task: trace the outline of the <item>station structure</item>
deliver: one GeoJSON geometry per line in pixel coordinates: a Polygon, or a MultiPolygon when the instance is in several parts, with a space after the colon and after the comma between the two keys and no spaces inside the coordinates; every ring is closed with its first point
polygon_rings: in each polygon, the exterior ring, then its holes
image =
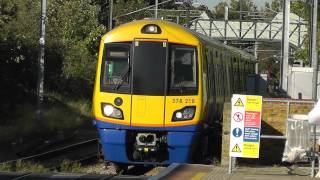
{"type": "MultiPolygon", "coordinates": [[[[205,35],[212,38],[218,39],[222,41],[231,41],[254,42],[277,42],[281,43],[283,35],[283,21],[283,12],[278,12],[273,19],[269,21],[265,20],[253,20],[249,21],[231,20],[226,19],[222,20],[216,20],[211,17],[207,12],[203,12],[198,18],[194,19],[190,28],[197,32],[205,35]]],[[[305,36],[308,32],[307,21],[306,21],[294,13],[290,13],[290,29],[289,40],[290,46],[293,50],[296,49],[303,48],[302,44],[303,45],[306,40],[306,36],[305,36]]]]}

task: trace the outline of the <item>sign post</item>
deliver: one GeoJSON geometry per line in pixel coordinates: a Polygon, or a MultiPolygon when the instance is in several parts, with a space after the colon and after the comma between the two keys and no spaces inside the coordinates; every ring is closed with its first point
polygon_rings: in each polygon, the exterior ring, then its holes
{"type": "MultiPolygon", "coordinates": [[[[254,158],[259,158],[260,137],[261,127],[261,120],[262,100],[262,96],[242,95],[238,95],[234,94],[231,101],[232,105],[231,118],[230,141],[230,147],[229,152],[230,158],[230,162],[234,162],[231,157],[254,158]]],[[[229,163],[229,173],[233,172],[232,171],[232,163],[229,163]]]]}

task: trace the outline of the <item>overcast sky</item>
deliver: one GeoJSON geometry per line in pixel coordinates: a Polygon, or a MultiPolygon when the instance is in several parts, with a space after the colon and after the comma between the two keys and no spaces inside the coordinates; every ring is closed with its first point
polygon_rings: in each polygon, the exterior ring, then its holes
{"type": "MultiPolygon", "coordinates": [[[[212,10],[214,6],[218,4],[220,2],[224,2],[225,0],[194,0],[192,1],[197,2],[201,4],[204,4],[208,6],[210,10],[212,10]]],[[[272,0],[252,0],[252,2],[253,2],[259,7],[263,7],[266,1],[267,2],[271,3],[272,0]]],[[[229,1],[231,0],[226,0],[228,1],[229,1]]]]}

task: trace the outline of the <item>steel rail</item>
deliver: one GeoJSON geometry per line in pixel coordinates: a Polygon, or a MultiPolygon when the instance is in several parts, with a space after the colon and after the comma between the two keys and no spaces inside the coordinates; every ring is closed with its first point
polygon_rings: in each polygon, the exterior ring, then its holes
{"type": "Polygon", "coordinates": [[[92,139],[69,145],[59,148],[55,149],[45,152],[37,154],[30,156],[23,157],[18,159],[8,161],[0,163],[0,165],[2,165],[10,163],[15,163],[13,162],[28,160],[40,158],[45,156],[48,155],[64,151],[69,149],[72,148],[79,146],[84,145],[89,143],[98,142],[98,138],[93,138],[95,139],[92,139]]]}

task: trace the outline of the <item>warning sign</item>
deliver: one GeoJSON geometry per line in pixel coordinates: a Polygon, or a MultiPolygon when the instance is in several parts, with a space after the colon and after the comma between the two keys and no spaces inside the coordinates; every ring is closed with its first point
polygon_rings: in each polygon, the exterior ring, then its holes
{"type": "Polygon", "coordinates": [[[232,152],[241,153],[241,150],[238,144],[237,144],[232,148],[232,152]]]}
{"type": "Polygon", "coordinates": [[[241,99],[242,98],[237,98],[239,99],[235,102],[234,106],[239,106],[243,107],[244,105],[241,99]]]}
{"type": "Polygon", "coordinates": [[[261,116],[260,112],[256,112],[246,111],[245,114],[245,120],[244,125],[247,127],[258,127],[259,129],[260,125],[260,122],[261,116]]]}
{"type": "Polygon", "coordinates": [[[261,112],[262,105],[261,100],[262,102],[261,96],[246,96],[246,111],[252,111],[261,112]]]}
{"type": "Polygon", "coordinates": [[[239,112],[235,112],[237,113],[234,113],[233,118],[236,122],[239,122],[243,120],[243,114],[239,112]]]}
{"type": "Polygon", "coordinates": [[[262,96],[240,95],[233,95],[231,104],[232,104],[231,118],[230,141],[230,147],[229,152],[231,157],[259,158],[260,138],[261,122],[262,96]]]}
{"type": "Polygon", "coordinates": [[[243,147],[243,157],[250,158],[259,158],[259,143],[249,142],[244,142],[243,147]]]}
{"type": "Polygon", "coordinates": [[[233,129],[232,133],[234,137],[240,137],[242,134],[242,130],[240,128],[237,128],[233,129]]]}

